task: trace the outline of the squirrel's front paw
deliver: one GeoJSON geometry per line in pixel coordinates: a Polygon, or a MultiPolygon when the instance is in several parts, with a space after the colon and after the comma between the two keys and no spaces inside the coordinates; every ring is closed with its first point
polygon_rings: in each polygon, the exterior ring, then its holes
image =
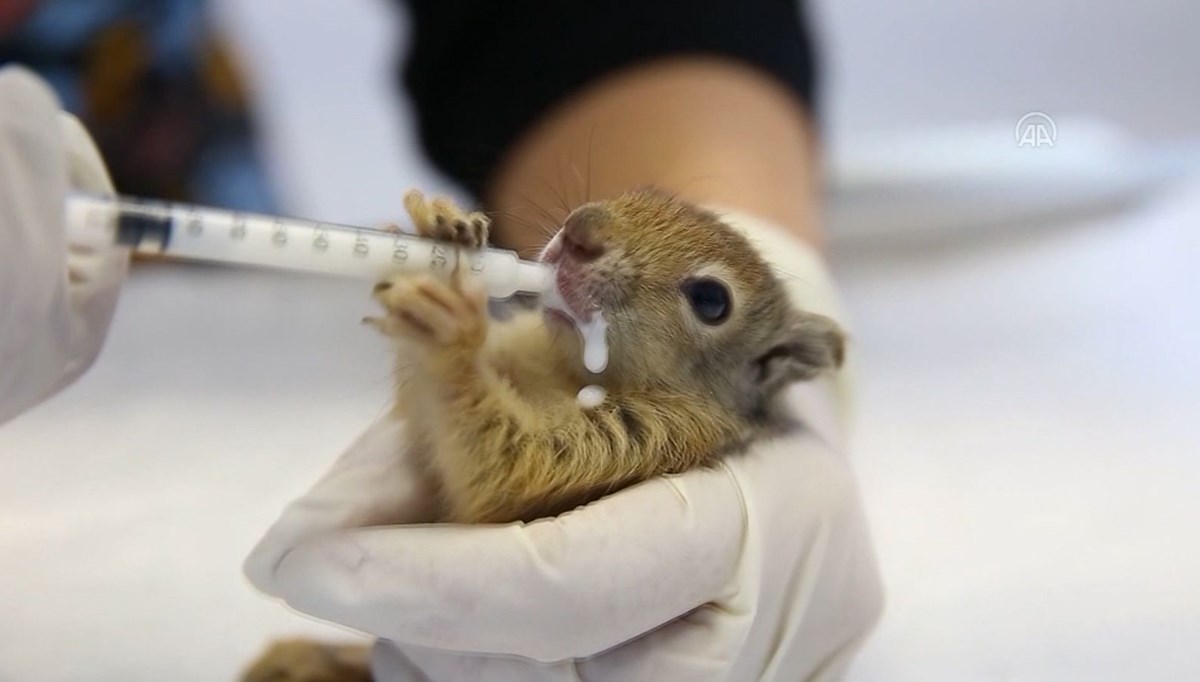
{"type": "Polygon", "coordinates": [[[469,248],[483,248],[487,243],[490,219],[481,212],[466,213],[447,198],[436,198],[429,202],[419,190],[411,190],[404,196],[404,204],[418,235],[428,238],[457,244],[469,248]]]}
{"type": "Polygon", "coordinates": [[[387,318],[368,318],[364,321],[375,326],[387,334],[417,341],[436,350],[474,351],[482,345],[487,333],[487,302],[482,290],[466,288],[458,283],[448,283],[429,276],[401,276],[385,278],[375,286],[374,295],[388,313],[387,318]]]}

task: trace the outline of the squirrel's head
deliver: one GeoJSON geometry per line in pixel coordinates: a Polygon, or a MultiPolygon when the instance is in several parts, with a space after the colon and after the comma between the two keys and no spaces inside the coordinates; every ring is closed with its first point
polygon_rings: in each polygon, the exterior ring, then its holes
{"type": "Polygon", "coordinates": [[[781,281],[744,236],[722,222],[717,215],[649,189],[584,205],[573,211],[542,253],[541,261],[554,267],[554,279],[562,311],[546,308],[552,324],[571,324],[571,319],[589,321],[601,315],[607,324],[608,363],[600,382],[655,388],[712,398],[751,418],[767,407],[782,387],[841,365],[845,336],[831,319],[801,310],[792,304],[781,281]]]}

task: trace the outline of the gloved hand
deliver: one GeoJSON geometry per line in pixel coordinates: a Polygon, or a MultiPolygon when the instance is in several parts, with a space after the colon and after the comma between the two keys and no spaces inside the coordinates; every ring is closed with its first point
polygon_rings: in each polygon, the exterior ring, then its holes
{"type": "MultiPolygon", "coordinates": [[[[882,601],[874,559],[850,468],[840,451],[839,390],[830,382],[798,386],[789,397],[812,429],[804,433],[762,444],[716,468],[649,480],[555,519],[499,526],[431,525],[433,493],[410,454],[397,451],[403,426],[387,418],[371,427],[308,494],[292,503],[246,561],[245,571],[254,586],[301,611],[379,637],[374,662],[376,680],[680,680],[837,679],[877,619],[882,601]]],[[[834,315],[829,287],[816,255],[742,215],[736,223],[771,244],[774,263],[798,275],[792,291],[808,309],[834,315]]]]}
{"type": "Polygon", "coordinates": [[[0,424],[70,384],[91,365],[102,345],[127,268],[128,250],[113,247],[85,248],[70,243],[64,224],[64,200],[70,189],[112,194],[113,188],[100,155],[82,125],[71,115],[61,111],[52,92],[37,76],[22,67],[0,68],[0,424]]]}

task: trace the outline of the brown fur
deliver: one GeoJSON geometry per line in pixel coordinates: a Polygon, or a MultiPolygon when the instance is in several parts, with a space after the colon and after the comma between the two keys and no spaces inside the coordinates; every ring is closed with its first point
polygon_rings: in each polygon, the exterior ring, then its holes
{"type": "Polygon", "coordinates": [[[348,644],[324,644],[305,639],[288,639],[272,643],[261,656],[242,673],[241,682],[371,682],[372,677],[369,663],[370,651],[368,647],[348,644]]]}
{"type": "MultiPolygon", "coordinates": [[[[600,255],[587,265],[586,290],[608,319],[609,362],[603,374],[593,376],[583,366],[580,339],[568,328],[547,322],[540,311],[522,311],[504,322],[488,321],[485,296],[455,278],[393,277],[378,283],[374,293],[389,315],[366,320],[400,343],[396,417],[406,421],[410,453],[423,455],[442,486],[446,521],[477,523],[531,520],[563,512],[639,481],[708,465],[792,424],[777,400],[783,387],[841,364],[844,336],[831,320],[792,308],[781,282],[745,239],[709,212],[648,190],[581,207],[567,221],[600,255]],[[732,313],[722,325],[706,327],[697,320],[680,288],[684,281],[698,275],[718,278],[732,290],[732,313]],[[576,402],[577,392],[588,383],[604,386],[608,396],[599,407],[584,410],[576,402]]],[[[487,219],[480,214],[465,214],[445,200],[428,201],[411,191],[404,202],[416,228],[423,235],[475,248],[486,243],[487,219]]],[[[257,669],[289,673],[254,680],[354,682],[363,671],[347,669],[342,677],[328,678],[327,647],[313,642],[308,656],[294,642],[259,661],[257,669]]]]}

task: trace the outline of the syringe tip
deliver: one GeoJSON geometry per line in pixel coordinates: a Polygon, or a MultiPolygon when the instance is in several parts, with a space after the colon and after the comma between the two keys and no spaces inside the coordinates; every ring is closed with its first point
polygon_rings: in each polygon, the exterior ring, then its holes
{"type": "Polygon", "coordinates": [[[553,284],[552,270],[540,262],[520,261],[516,270],[515,290],[519,292],[531,293],[540,295],[552,288],[553,284]]]}

